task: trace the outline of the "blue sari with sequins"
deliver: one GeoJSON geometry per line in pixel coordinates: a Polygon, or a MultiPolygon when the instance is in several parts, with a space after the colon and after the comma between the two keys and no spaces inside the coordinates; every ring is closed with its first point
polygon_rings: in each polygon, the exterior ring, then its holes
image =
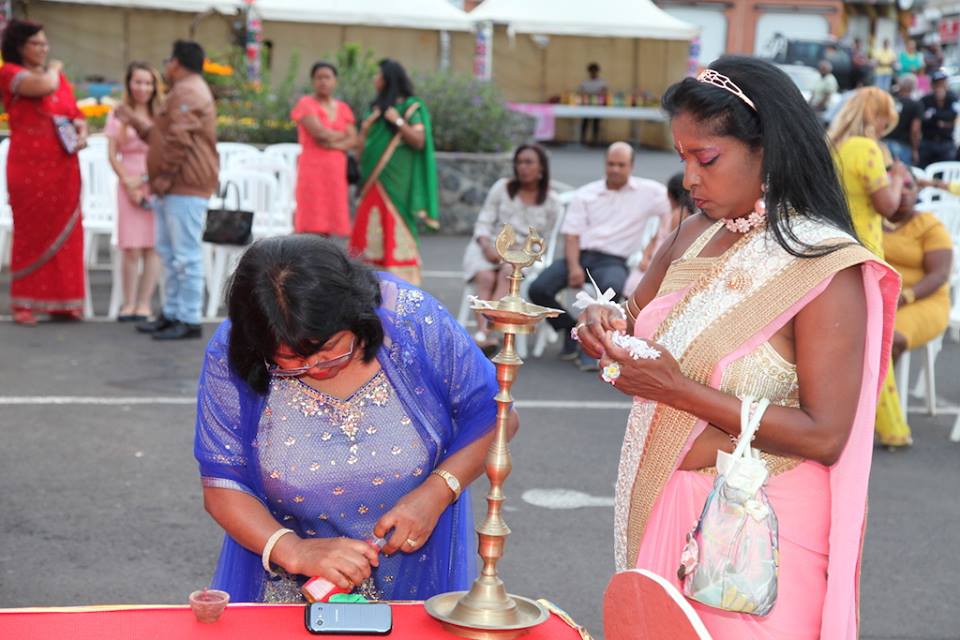
{"type": "MultiPolygon", "coordinates": [[[[422,442],[430,469],[487,433],[496,421],[496,370],[465,331],[434,297],[389,274],[379,273],[383,302],[378,312],[386,337],[377,357],[383,371],[422,442]]],[[[205,485],[242,490],[269,506],[256,445],[267,396],[256,393],[229,368],[228,355],[230,320],[220,326],[207,347],[199,381],[194,453],[205,485]]],[[[460,500],[445,509],[428,541],[415,554],[406,554],[395,569],[395,597],[420,600],[448,591],[467,589],[476,574],[476,553],[469,493],[465,490],[460,500]]],[[[259,555],[246,550],[226,534],[211,586],[229,592],[233,602],[257,602],[263,597],[266,576],[259,555]]],[[[342,483],[345,490],[365,491],[368,480],[353,477],[345,471],[342,483]]]]}

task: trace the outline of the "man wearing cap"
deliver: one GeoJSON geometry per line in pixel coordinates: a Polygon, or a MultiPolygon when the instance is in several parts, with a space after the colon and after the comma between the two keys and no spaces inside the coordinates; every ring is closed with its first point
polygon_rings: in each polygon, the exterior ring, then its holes
{"type": "Polygon", "coordinates": [[[920,163],[923,168],[934,162],[955,160],[956,148],[954,141],[954,130],[960,105],[957,104],[957,97],[947,89],[947,74],[940,70],[931,73],[932,91],[920,100],[923,109],[922,122],[922,138],[920,148],[920,163]]]}

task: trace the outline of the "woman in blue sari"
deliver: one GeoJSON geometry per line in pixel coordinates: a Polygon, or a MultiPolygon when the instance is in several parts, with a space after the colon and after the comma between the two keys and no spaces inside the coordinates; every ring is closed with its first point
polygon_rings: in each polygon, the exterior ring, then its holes
{"type": "MultiPolygon", "coordinates": [[[[476,572],[470,500],[458,492],[480,475],[495,423],[497,386],[494,368],[454,319],[433,297],[393,276],[375,272],[351,259],[330,241],[312,235],[262,239],[246,252],[236,271],[229,296],[229,316],[208,344],[199,383],[195,454],[200,464],[206,510],[227,531],[212,586],[229,591],[233,601],[293,602],[302,600],[298,589],[309,576],[320,576],[341,587],[377,599],[424,599],[446,591],[467,589],[476,572]],[[371,540],[387,538],[381,554],[371,540]]],[[[511,415],[511,435],[518,421],[511,415]]]]}

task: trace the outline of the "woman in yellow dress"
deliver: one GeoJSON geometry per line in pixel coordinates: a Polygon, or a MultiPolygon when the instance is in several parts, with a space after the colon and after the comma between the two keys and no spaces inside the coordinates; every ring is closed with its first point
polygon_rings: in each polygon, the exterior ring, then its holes
{"type": "MultiPolygon", "coordinates": [[[[835,117],[828,130],[829,141],[834,147],[834,156],[857,234],[862,243],[877,256],[884,258],[882,221],[895,214],[900,204],[904,180],[910,173],[899,161],[891,161],[889,153],[878,142],[895,127],[898,119],[894,101],[889,94],[875,87],[866,87],[858,90],[835,117]]],[[[907,446],[912,443],[910,429],[902,412],[892,367],[887,372],[877,408],[877,433],[881,443],[889,447],[907,446]]]]}
{"type": "Polygon", "coordinates": [[[903,195],[900,208],[885,224],[883,245],[887,262],[898,271],[902,278],[902,290],[898,304],[892,350],[895,362],[904,351],[920,347],[943,333],[948,326],[950,309],[949,280],[953,257],[953,242],[948,231],[934,214],[917,211],[915,207],[917,187],[913,180],[907,179],[904,183],[903,195]]]}

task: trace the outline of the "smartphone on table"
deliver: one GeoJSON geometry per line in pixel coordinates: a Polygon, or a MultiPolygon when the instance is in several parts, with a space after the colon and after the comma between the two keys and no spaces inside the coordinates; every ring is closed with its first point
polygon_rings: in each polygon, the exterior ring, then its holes
{"type": "Polygon", "coordinates": [[[305,610],[305,628],[311,633],[319,635],[388,635],[392,629],[392,614],[389,603],[337,603],[316,602],[308,604],[305,610]]]}

